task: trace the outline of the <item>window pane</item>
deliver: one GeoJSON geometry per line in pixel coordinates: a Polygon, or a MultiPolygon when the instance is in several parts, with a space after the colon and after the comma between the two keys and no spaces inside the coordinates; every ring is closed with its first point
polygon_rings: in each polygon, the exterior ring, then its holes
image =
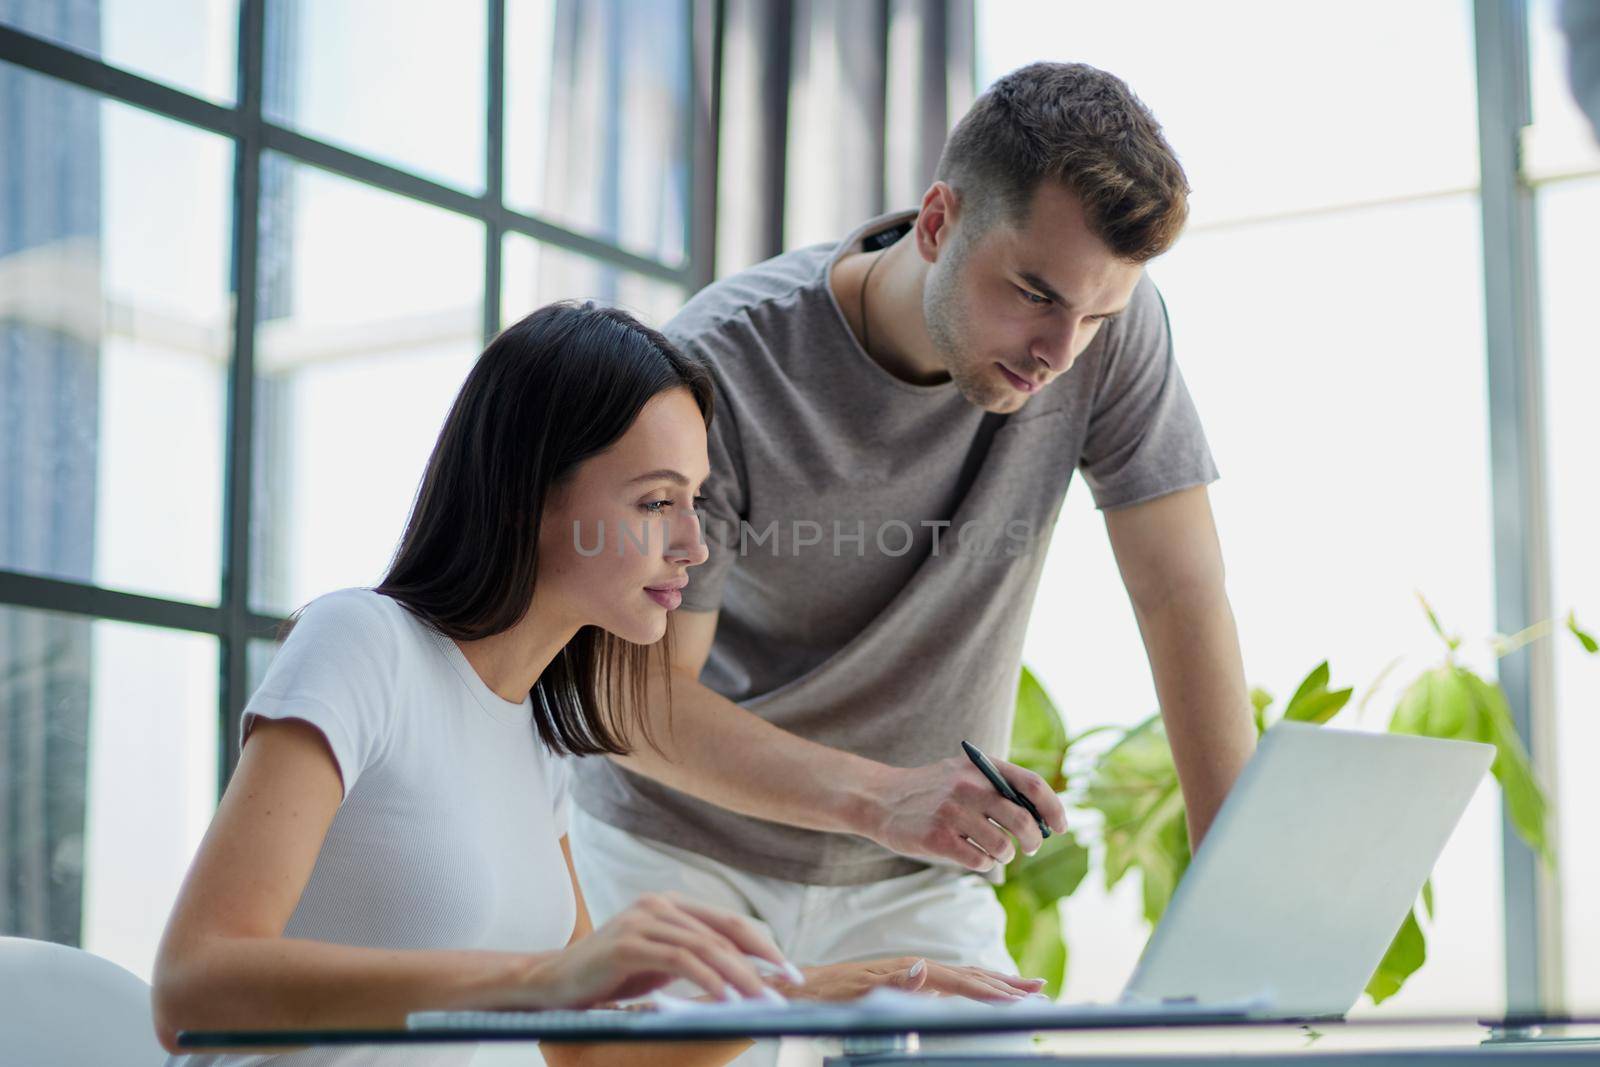
{"type": "Polygon", "coordinates": [[[0,22],[85,53],[142,76],[227,104],[234,100],[237,76],[236,49],[238,18],[238,0],[99,0],[93,3],[56,0],[8,0],[0,5],[0,22]]]}
{"type": "Polygon", "coordinates": [[[1568,74],[1567,48],[1557,20],[1557,3],[1552,0],[1533,0],[1529,8],[1530,73],[1534,124],[1525,133],[1523,166],[1535,179],[1584,171],[1600,171],[1600,148],[1594,129],[1576,104],[1568,74]]]}
{"type": "Polygon", "coordinates": [[[247,690],[252,696],[265,679],[266,673],[281,646],[277,640],[252,639],[247,642],[246,658],[247,680],[247,690]]]}
{"type": "MultiPolygon", "coordinates": [[[[1404,684],[1443,657],[1412,592],[1424,592],[1453,629],[1481,638],[1493,629],[1474,61],[1471,5],[1454,0],[1395,5],[1369,0],[1313,11],[1257,0],[1194,5],[1168,0],[1039,7],[1010,0],[978,0],[979,84],[1039,59],[1088,62],[1123,77],[1163,124],[1192,181],[1194,228],[1149,270],[1168,300],[1175,345],[1223,476],[1211,489],[1249,681],[1285,700],[1314,665],[1330,659],[1334,681],[1367,694],[1392,659],[1401,658],[1362,716],[1349,708],[1337,723],[1381,730],[1404,684]],[[1410,202],[1353,207],[1402,196],[1410,202]]],[[[1157,708],[1138,629],[1088,492],[1076,486],[1067,499],[1029,631],[1026,659],[1054,690],[1076,731],[1102,723],[1132,724],[1157,708]]],[[[1499,795],[1484,785],[1435,869],[1439,918],[1428,925],[1428,961],[1382,1013],[1499,1011],[1503,998],[1499,795]]],[[[1068,973],[1068,998],[1115,997],[1145,942],[1137,882],[1130,878],[1109,896],[1088,883],[1064,909],[1077,966],[1068,973]]],[[[1492,674],[1480,644],[1471,664],[1492,674]]]]}
{"type": "Polygon", "coordinates": [[[263,612],[285,614],[325,591],[379,581],[400,535],[422,471],[448,407],[482,345],[483,228],[478,222],[267,154],[263,162],[257,363],[252,605],[263,612]]]}
{"type": "Polygon", "coordinates": [[[593,300],[623,308],[657,329],[675,314],[685,300],[682,288],[539,242],[522,234],[508,234],[503,241],[502,277],[503,281],[502,322],[508,325],[542,305],[560,299],[593,300]]]}
{"type": "MultiPolygon", "coordinates": [[[[1594,313],[1596,262],[1594,235],[1600,232],[1600,178],[1544,186],[1538,194],[1540,265],[1551,520],[1553,606],[1563,614],[1572,608],[1591,633],[1600,632],[1600,500],[1596,494],[1596,463],[1600,461],[1600,426],[1595,417],[1595,399],[1600,396],[1600,365],[1594,313]]],[[[1585,655],[1568,633],[1555,634],[1557,764],[1558,861],[1563,900],[1564,944],[1568,1009],[1578,1014],[1600,1011],[1600,915],[1592,905],[1600,891],[1600,850],[1596,849],[1591,817],[1600,807],[1600,787],[1593,770],[1593,754],[1600,750],[1600,657],[1585,655]]]]}
{"type": "Polygon", "coordinates": [[[1470,5],[1459,0],[1356,0],[1336,5],[1281,4],[1275,0],[1229,0],[1200,4],[1179,0],[1135,0],[1114,4],[1043,5],[1023,0],[979,0],[978,18],[980,85],[1033,60],[1084,61],[1121,76],[1161,121],[1193,185],[1193,219],[1199,223],[1394,196],[1476,187],[1478,174],[1473,34],[1470,5]]]}
{"type": "Polygon", "coordinates": [[[507,204],[676,266],[685,257],[690,191],[690,113],[689,0],[655,0],[632,3],[582,3],[575,0],[507,0],[505,189],[507,204]]]}
{"type": "MultiPolygon", "coordinates": [[[[1340,212],[1314,218],[1191,234],[1149,270],[1169,305],[1174,343],[1223,477],[1211,489],[1249,681],[1285,700],[1314,665],[1330,659],[1334,682],[1365,694],[1393,658],[1404,657],[1362,716],[1348,708],[1335,724],[1383,729],[1403,685],[1444,656],[1412,594],[1422,590],[1452,629],[1480,638],[1494,629],[1478,200],[1463,195],[1430,202],[1340,212]]],[[[1085,486],[1070,490],[1031,620],[1026,657],[1060,700],[1073,732],[1105,722],[1131,725],[1157,708],[1137,627],[1085,486]]],[[[1438,906],[1425,965],[1381,1012],[1497,1012],[1503,995],[1498,794],[1484,785],[1434,872],[1438,906]]],[[[1074,960],[1067,997],[1099,1000],[1117,995],[1145,940],[1136,885],[1122,884],[1111,898],[1089,884],[1065,907],[1074,960]]],[[[1465,654],[1479,669],[1493,670],[1474,645],[1465,654]]]]}
{"type": "Polygon", "coordinates": [[[0,864],[0,932],[86,947],[148,980],[160,934],[184,874],[216,806],[218,642],[212,637],[0,606],[0,767],[0,864]]]}
{"type": "Polygon", "coordinates": [[[267,118],[323,140],[476,193],[484,188],[486,89],[486,5],[480,2],[451,4],[445,16],[433,0],[339,0],[312,2],[268,0],[264,107],[267,118]]]}
{"type": "Polygon", "coordinates": [[[229,142],[12,66],[0,63],[0,98],[16,102],[0,125],[0,470],[0,567],[212,604],[219,592],[224,399],[230,348],[229,250],[232,151],[229,142]]]}

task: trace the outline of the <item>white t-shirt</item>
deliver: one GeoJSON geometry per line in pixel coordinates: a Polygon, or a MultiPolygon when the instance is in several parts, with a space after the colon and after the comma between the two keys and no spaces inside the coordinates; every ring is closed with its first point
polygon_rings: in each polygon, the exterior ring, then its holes
{"type": "MultiPolygon", "coordinates": [[[[488,688],[453,641],[432,630],[390,598],[367,589],[349,589],[325,595],[307,606],[242,715],[245,744],[254,717],[303,719],[324,733],[342,775],[345,793],[284,936],[394,949],[555,950],[568,944],[577,914],[569,874],[559,843],[568,830],[567,762],[550,754],[534,730],[531,698],[511,704],[488,688]]],[[[413,1047],[392,1046],[361,1049],[319,1048],[274,1058],[234,1055],[175,1057],[168,1062],[190,1067],[206,1064],[343,1065],[370,1062],[466,1063],[474,1053],[471,1045],[413,1047]]]]}

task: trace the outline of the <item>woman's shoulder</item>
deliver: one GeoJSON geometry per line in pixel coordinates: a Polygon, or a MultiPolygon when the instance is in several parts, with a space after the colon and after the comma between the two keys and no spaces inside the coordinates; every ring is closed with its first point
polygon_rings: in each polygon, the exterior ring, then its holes
{"type": "Polygon", "coordinates": [[[416,641],[425,628],[405,607],[390,597],[370,588],[354,587],[326,593],[312,600],[293,617],[289,632],[290,639],[300,633],[313,634],[321,640],[336,639],[338,644],[346,646],[357,645],[373,651],[400,652],[406,643],[416,641]]]}

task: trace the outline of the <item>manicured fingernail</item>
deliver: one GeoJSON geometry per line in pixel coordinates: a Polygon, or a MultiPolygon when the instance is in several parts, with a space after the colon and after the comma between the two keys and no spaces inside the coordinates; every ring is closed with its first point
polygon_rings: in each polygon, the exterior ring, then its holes
{"type": "Polygon", "coordinates": [[[922,974],[925,968],[925,961],[919,958],[911,967],[908,971],[908,977],[916,977],[922,974]]]}
{"type": "Polygon", "coordinates": [[[804,975],[797,966],[790,961],[784,960],[781,965],[773,963],[765,958],[747,954],[747,958],[758,973],[766,977],[782,977],[796,985],[804,985],[806,980],[804,975]]]}
{"type": "Polygon", "coordinates": [[[756,999],[778,1006],[788,1005],[788,1000],[783,995],[770,987],[763,986],[760,994],[756,999]]]}

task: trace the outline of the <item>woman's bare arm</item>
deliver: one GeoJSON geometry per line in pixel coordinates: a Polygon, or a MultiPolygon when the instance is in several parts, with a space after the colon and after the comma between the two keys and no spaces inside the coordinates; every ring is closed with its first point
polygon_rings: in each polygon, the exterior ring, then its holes
{"type": "Polygon", "coordinates": [[[532,1007],[549,995],[540,979],[541,965],[555,953],[527,954],[480,951],[406,951],[362,948],[282,937],[343,795],[338,769],[320,731],[304,721],[257,719],[237,769],[181,889],[157,953],[152,998],[158,1038],[171,1051],[178,1029],[357,1027],[401,1027],[408,1012],[422,1008],[532,1007]]]}
{"type": "Polygon", "coordinates": [[[291,720],[259,720],[182,888],[158,950],[152,996],[157,1037],[172,1052],[178,1030],[355,1028],[400,1028],[409,1012],[420,1010],[578,1007],[645,992],[684,977],[716,996],[731,988],[750,996],[765,988],[745,953],[782,961],[775,946],[737,918],[690,902],[652,895],[576,945],[545,953],[373,949],[283,937],[343,795],[338,769],[321,733],[307,722],[291,720]]]}

